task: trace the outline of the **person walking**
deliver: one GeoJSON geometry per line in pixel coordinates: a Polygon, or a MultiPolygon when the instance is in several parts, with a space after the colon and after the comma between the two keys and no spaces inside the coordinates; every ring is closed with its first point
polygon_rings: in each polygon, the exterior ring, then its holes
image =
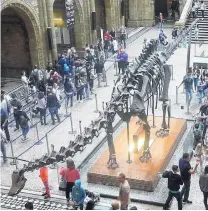
{"type": "Polygon", "coordinates": [[[191,167],[190,162],[190,155],[188,153],[184,153],[182,158],[179,160],[179,164],[180,174],[183,181],[183,187],[181,191],[181,198],[183,198],[183,202],[186,203],[191,203],[193,202],[189,200],[189,196],[191,180],[191,175],[195,173],[197,169],[198,165],[198,163],[196,164],[194,169],[191,167]],[[184,195],[184,199],[183,197],[184,195]]]}
{"type": "Polygon", "coordinates": [[[191,69],[190,69],[187,74],[188,75],[184,76],[184,78],[182,82],[181,83],[178,88],[179,88],[183,83],[185,88],[186,94],[186,101],[188,108],[190,105],[191,101],[193,97],[193,82],[192,73],[191,69]]]}
{"type": "Polygon", "coordinates": [[[40,117],[41,125],[47,125],[46,120],[46,100],[43,92],[39,92],[38,94],[37,103],[37,109],[40,113],[40,117]]]}
{"type": "Polygon", "coordinates": [[[205,172],[201,174],[199,180],[199,184],[201,192],[202,191],[204,198],[204,205],[206,210],[208,210],[208,206],[207,202],[208,198],[208,165],[206,165],[204,171],[205,172]]]}
{"type": "Polygon", "coordinates": [[[113,54],[117,53],[118,51],[118,43],[116,39],[114,37],[113,39],[113,43],[112,41],[113,49],[113,54]]]}
{"type": "Polygon", "coordinates": [[[104,66],[103,62],[102,62],[98,59],[97,58],[94,68],[97,75],[98,83],[98,88],[102,87],[101,86],[101,79],[103,71],[104,66]]]}
{"type": "Polygon", "coordinates": [[[200,7],[202,15],[202,20],[204,20],[204,11],[206,10],[206,6],[204,2],[202,0],[201,2],[201,6],[200,7]]]}
{"type": "Polygon", "coordinates": [[[122,210],[127,210],[130,203],[130,187],[128,181],[127,182],[125,174],[121,173],[119,173],[117,179],[118,177],[119,184],[120,182],[119,194],[118,198],[120,202],[121,207],[119,208],[122,210]]]}
{"type": "Polygon", "coordinates": [[[111,40],[112,42],[116,37],[116,32],[114,28],[112,28],[110,32],[111,40]]]}
{"type": "Polygon", "coordinates": [[[60,107],[59,101],[58,100],[56,96],[52,91],[52,89],[49,89],[48,91],[47,102],[47,106],[46,106],[49,110],[51,117],[53,126],[54,124],[55,126],[55,120],[54,116],[56,116],[57,120],[59,121],[57,122],[60,122],[60,118],[58,114],[58,110],[60,107]]]}
{"type": "Polygon", "coordinates": [[[76,180],[74,185],[72,189],[72,198],[73,206],[76,206],[74,207],[81,209],[79,210],[83,210],[84,200],[86,196],[86,194],[85,190],[81,185],[81,180],[76,180]]]}
{"type": "Polygon", "coordinates": [[[22,130],[22,136],[23,136],[22,140],[24,143],[27,139],[27,135],[29,131],[29,125],[28,123],[30,120],[25,111],[22,110],[22,105],[18,105],[17,109],[17,113],[16,113],[18,121],[19,124],[22,130]]]}
{"type": "Polygon", "coordinates": [[[165,171],[162,176],[164,178],[168,178],[168,186],[169,192],[168,197],[163,208],[163,210],[167,210],[172,199],[174,196],[177,199],[178,203],[178,210],[182,210],[182,201],[180,193],[180,186],[183,185],[183,182],[180,175],[178,174],[179,170],[178,166],[177,165],[173,165],[172,167],[172,171],[165,171]]]}
{"type": "Polygon", "coordinates": [[[24,70],[22,73],[21,79],[24,90],[24,94],[26,102],[27,103],[29,99],[29,88],[28,83],[29,85],[29,80],[26,75],[26,73],[24,70]]]}
{"type": "Polygon", "coordinates": [[[48,179],[48,167],[44,166],[40,168],[40,174],[39,176],[42,181],[45,188],[45,192],[41,195],[44,196],[45,199],[50,198],[50,191],[48,179]]]}
{"type": "Polygon", "coordinates": [[[66,182],[66,187],[65,191],[67,202],[68,205],[69,203],[69,201],[71,197],[70,196],[71,192],[72,194],[72,189],[75,183],[75,181],[80,179],[80,175],[79,171],[75,167],[74,161],[71,159],[67,159],[66,162],[66,167],[62,168],[61,167],[60,174],[64,179],[66,182]]]}

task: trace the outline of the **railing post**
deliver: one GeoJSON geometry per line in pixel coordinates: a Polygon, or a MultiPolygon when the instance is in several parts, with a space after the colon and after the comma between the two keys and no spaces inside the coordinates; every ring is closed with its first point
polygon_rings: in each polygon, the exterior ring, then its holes
{"type": "Polygon", "coordinates": [[[96,109],[94,112],[97,113],[99,112],[98,108],[97,95],[96,93],[95,96],[96,109]]]}
{"type": "Polygon", "coordinates": [[[72,111],[70,114],[70,121],[71,127],[71,131],[69,131],[69,134],[76,134],[76,131],[74,131],[72,117],[72,111]]]}
{"type": "Polygon", "coordinates": [[[12,141],[9,142],[11,147],[11,152],[13,160],[10,162],[10,165],[16,165],[16,161],[17,162],[14,156],[13,146],[12,141]]]}
{"type": "Polygon", "coordinates": [[[178,102],[178,86],[176,86],[176,105],[180,104],[178,102]]]}
{"type": "Polygon", "coordinates": [[[50,155],[50,152],[48,138],[48,133],[46,133],[45,138],[46,136],[46,141],[47,147],[48,155],[50,155]]]}

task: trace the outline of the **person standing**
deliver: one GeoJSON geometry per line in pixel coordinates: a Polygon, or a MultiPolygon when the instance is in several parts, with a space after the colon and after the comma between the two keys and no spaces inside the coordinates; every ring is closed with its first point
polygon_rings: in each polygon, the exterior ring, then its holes
{"type": "Polygon", "coordinates": [[[81,185],[81,180],[76,180],[74,185],[72,189],[72,198],[73,204],[75,207],[79,207],[80,210],[83,210],[84,200],[86,196],[86,194],[85,190],[81,185]]]}
{"type": "Polygon", "coordinates": [[[208,206],[207,202],[208,198],[208,165],[206,165],[204,171],[205,172],[201,174],[199,179],[199,183],[200,189],[203,193],[204,199],[204,205],[206,210],[208,210],[208,206]]]}
{"type": "Polygon", "coordinates": [[[38,94],[37,103],[37,108],[40,113],[40,117],[41,125],[47,125],[46,120],[46,100],[43,92],[39,92],[38,94]]]}
{"type": "Polygon", "coordinates": [[[168,197],[163,208],[163,210],[167,210],[172,199],[174,196],[177,199],[178,203],[178,210],[182,210],[182,201],[180,193],[180,186],[183,185],[183,182],[180,175],[178,173],[179,169],[177,165],[173,165],[172,167],[172,171],[165,171],[162,176],[164,178],[168,178],[168,186],[169,192],[168,197]]]}
{"type": "Polygon", "coordinates": [[[117,53],[118,51],[118,43],[116,39],[114,38],[112,43],[113,47],[113,54],[117,53]]]}
{"type": "Polygon", "coordinates": [[[198,163],[196,164],[194,169],[191,167],[190,162],[190,155],[188,153],[184,153],[182,158],[179,161],[179,165],[181,177],[183,181],[183,187],[181,191],[181,198],[183,198],[183,202],[186,203],[192,203],[192,201],[188,200],[189,198],[190,187],[191,181],[191,174],[194,174],[196,172],[198,165],[198,163]],[[184,195],[184,199],[183,197],[184,195]]]}
{"type": "Polygon", "coordinates": [[[45,166],[44,166],[40,168],[40,174],[39,176],[42,181],[45,188],[45,193],[42,194],[42,197],[43,195],[45,199],[50,198],[50,191],[48,179],[48,168],[45,166]]]}
{"type": "Polygon", "coordinates": [[[202,20],[204,20],[204,11],[206,10],[206,6],[204,2],[202,0],[201,3],[201,7],[200,5],[202,16],[202,20]]]}
{"type": "Polygon", "coordinates": [[[22,140],[23,142],[27,140],[27,135],[29,131],[29,125],[28,123],[30,120],[25,111],[22,110],[22,105],[18,105],[17,109],[17,113],[16,113],[19,124],[22,130],[22,136],[23,136],[22,140]]]}
{"type": "Polygon", "coordinates": [[[119,173],[118,176],[118,180],[120,184],[119,193],[118,199],[119,199],[121,207],[119,208],[122,210],[127,210],[130,203],[130,187],[128,181],[127,182],[125,174],[121,173],[119,173]]]}
{"type": "Polygon", "coordinates": [[[110,30],[111,41],[113,41],[116,37],[116,32],[114,28],[112,28],[111,32],[110,30]]]}
{"type": "Polygon", "coordinates": [[[52,91],[52,89],[50,89],[48,90],[47,103],[47,107],[49,110],[51,117],[53,126],[54,124],[55,126],[55,119],[54,117],[55,115],[58,121],[59,122],[60,122],[60,118],[58,114],[58,110],[60,107],[60,105],[56,96],[52,91]]]}
{"type": "Polygon", "coordinates": [[[24,90],[24,94],[26,102],[28,102],[29,98],[28,100],[29,96],[29,88],[28,83],[29,85],[29,80],[26,75],[26,73],[24,70],[22,73],[21,79],[24,90]]]}
{"type": "Polygon", "coordinates": [[[123,26],[122,26],[120,31],[121,35],[121,43],[122,43],[124,48],[126,48],[126,43],[127,35],[127,31],[125,27],[123,26]]]}
{"type": "Polygon", "coordinates": [[[94,68],[96,72],[98,81],[98,88],[102,87],[101,86],[101,79],[103,71],[104,66],[103,62],[102,62],[98,59],[97,58],[94,68]]]}
{"type": "Polygon", "coordinates": [[[10,140],[10,134],[8,129],[8,125],[9,111],[9,104],[5,98],[5,95],[3,94],[1,94],[1,129],[3,129],[5,133],[7,142],[11,141],[10,140]]]}
{"type": "Polygon", "coordinates": [[[67,184],[66,183],[66,188],[65,192],[66,194],[67,204],[69,203],[70,197],[71,192],[72,194],[72,189],[75,183],[75,181],[80,179],[80,175],[79,171],[75,167],[74,161],[71,159],[67,159],[66,162],[66,167],[62,168],[61,167],[60,174],[63,177],[67,184]]]}
{"type": "Polygon", "coordinates": [[[7,162],[6,153],[5,140],[6,140],[3,133],[2,129],[0,128],[1,142],[1,150],[3,158],[3,162],[6,163],[7,162]]]}
{"type": "Polygon", "coordinates": [[[128,54],[123,50],[125,49],[121,49],[120,55],[119,53],[117,56],[117,58],[119,70],[119,74],[120,74],[120,70],[122,70],[122,74],[126,73],[125,72],[125,70],[128,64],[128,54]]]}
{"type": "Polygon", "coordinates": [[[13,109],[13,113],[16,125],[16,127],[14,131],[19,130],[19,124],[17,116],[18,107],[22,106],[21,101],[20,103],[20,99],[19,101],[14,93],[12,93],[11,96],[12,100],[11,101],[11,105],[13,109]]]}
{"type": "Polygon", "coordinates": [[[68,77],[66,77],[64,84],[64,90],[66,97],[66,106],[68,107],[69,101],[70,99],[70,106],[73,107],[73,98],[74,94],[73,85],[71,79],[68,77]]]}

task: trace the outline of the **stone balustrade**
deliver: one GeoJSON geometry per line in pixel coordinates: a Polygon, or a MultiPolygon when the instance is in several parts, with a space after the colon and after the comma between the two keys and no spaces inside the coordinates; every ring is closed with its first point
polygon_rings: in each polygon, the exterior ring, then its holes
{"type": "Polygon", "coordinates": [[[192,4],[193,0],[186,0],[186,3],[185,4],[181,15],[179,21],[178,20],[175,24],[176,27],[183,28],[185,25],[187,19],[191,10],[192,6],[192,4]]]}

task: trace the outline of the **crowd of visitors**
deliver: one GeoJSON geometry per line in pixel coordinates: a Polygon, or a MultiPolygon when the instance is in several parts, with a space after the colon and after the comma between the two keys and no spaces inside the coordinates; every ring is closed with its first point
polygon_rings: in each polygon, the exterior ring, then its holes
{"type": "Polygon", "coordinates": [[[199,11],[201,11],[201,19],[204,20],[204,11],[206,10],[206,6],[204,2],[204,1],[195,0],[194,2],[193,0],[191,12],[193,18],[199,17],[199,11]]]}

